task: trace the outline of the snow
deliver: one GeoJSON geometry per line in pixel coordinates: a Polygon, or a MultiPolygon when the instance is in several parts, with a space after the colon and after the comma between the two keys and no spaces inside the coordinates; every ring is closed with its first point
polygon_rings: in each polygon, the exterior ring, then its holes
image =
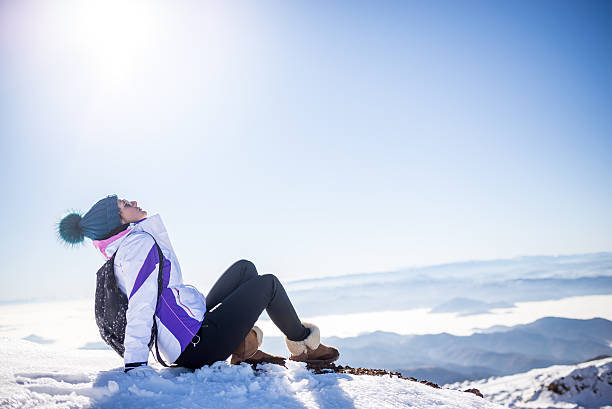
{"type": "Polygon", "coordinates": [[[163,368],[150,357],[151,369],[147,371],[134,370],[127,374],[123,373],[123,360],[102,343],[94,320],[92,300],[66,301],[0,305],[0,349],[4,363],[0,367],[0,408],[209,408],[245,407],[260,408],[399,408],[404,407],[425,408],[498,408],[500,407],[472,394],[448,389],[442,390],[400,378],[330,374],[316,375],[306,369],[304,364],[288,361],[286,368],[272,365],[261,365],[256,372],[249,365],[233,366],[223,362],[193,372],[180,368],[163,368]]]}
{"type": "Polygon", "coordinates": [[[469,393],[447,389],[435,389],[419,383],[397,378],[335,374],[316,375],[306,369],[304,364],[288,361],[287,368],[269,364],[259,366],[257,372],[247,365],[232,366],[225,362],[219,362],[193,372],[182,368],[163,368],[155,364],[148,370],[123,373],[121,359],[109,350],[70,350],[47,344],[39,344],[25,340],[0,337],[0,347],[3,352],[4,365],[0,368],[0,408],[83,408],[87,407],[106,408],[220,408],[233,407],[256,408],[396,408],[400,407],[429,408],[499,408],[501,407],[469,393]]]}
{"type": "MultiPolygon", "coordinates": [[[[452,390],[438,390],[425,385],[397,378],[334,374],[314,375],[301,364],[289,362],[286,368],[268,365],[255,372],[249,367],[233,366],[222,363],[193,372],[177,368],[167,369],[154,364],[150,373],[125,375],[122,371],[123,360],[101,342],[93,317],[93,300],[69,301],[0,305],[0,346],[4,365],[0,366],[0,408],[43,407],[52,408],[115,407],[203,407],[212,408],[234,406],[249,407],[368,408],[372,407],[461,408],[491,408],[500,406],[471,394],[452,390]]],[[[473,387],[480,389],[494,402],[506,404],[516,397],[533,396],[539,384],[533,382],[526,385],[508,383],[497,392],[490,390],[491,385],[467,384],[462,390],[473,387]]],[[[327,335],[334,335],[345,326],[354,324],[344,315],[320,321],[327,335]]],[[[266,338],[271,339],[269,330],[264,337],[264,348],[266,338]]],[[[570,370],[554,378],[570,374],[570,370]]]]}
{"type": "MultiPolygon", "coordinates": [[[[537,379],[532,379],[534,372],[463,385],[462,390],[474,387],[481,390],[490,401],[457,390],[439,390],[418,383],[396,378],[332,374],[314,375],[301,364],[289,362],[286,368],[266,364],[255,372],[248,366],[232,366],[222,363],[193,372],[177,368],[166,369],[154,364],[150,373],[123,374],[121,358],[101,342],[93,316],[93,300],[75,300],[0,305],[0,350],[4,359],[0,369],[0,408],[55,408],[114,407],[137,408],[154,407],[215,408],[228,407],[339,408],[403,407],[428,408],[499,408],[498,403],[518,407],[576,407],[570,400],[589,398],[585,393],[560,399],[541,387],[570,374],[575,367],[552,367],[537,379]],[[537,399],[529,401],[527,406],[518,405],[538,393],[537,399]],[[556,372],[556,368],[566,368],[556,372]]],[[[581,305],[589,305],[589,314],[608,317],[611,295],[567,298],[548,302],[518,303],[514,313],[508,312],[467,317],[465,322],[454,314],[430,314],[424,309],[422,319],[415,319],[415,310],[404,312],[403,316],[379,311],[363,314],[343,314],[313,317],[327,338],[333,335],[343,336],[354,331],[385,329],[398,333],[404,332],[400,325],[411,325],[411,332],[437,332],[434,327],[418,327],[422,322],[459,333],[471,332],[473,326],[484,326],[484,317],[492,324],[506,324],[518,322],[529,322],[535,312],[542,314],[562,308],[582,315],[581,305]],[[432,317],[445,317],[461,323],[461,327],[449,327],[446,321],[432,321],[432,317]]],[[[260,320],[258,324],[264,328],[264,341],[277,334],[276,329],[268,328],[269,321],[260,320]]],[[[609,395],[605,395],[595,402],[612,403],[609,395]]]]}
{"type": "Polygon", "coordinates": [[[574,365],[557,365],[546,368],[536,369],[521,374],[476,381],[470,381],[448,385],[448,387],[461,390],[469,388],[478,388],[487,400],[512,408],[595,408],[612,407],[612,357],[574,365]]]}

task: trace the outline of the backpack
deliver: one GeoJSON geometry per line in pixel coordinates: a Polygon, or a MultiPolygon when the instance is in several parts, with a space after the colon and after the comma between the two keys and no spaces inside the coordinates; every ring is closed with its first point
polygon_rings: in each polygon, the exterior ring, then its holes
{"type": "MultiPolygon", "coordinates": [[[[118,286],[114,270],[114,264],[115,254],[97,271],[96,278],[95,307],[95,318],[102,339],[114,350],[122,357],[124,356],[124,345],[126,322],[126,313],[128,305],[128,299],[118,286]]],[[[157,344],[157,326],[154,314],[150,340],[148,346],[150,350],[155,343],[155,347],[157,359],[163,366],[167,366],[160,356],[157,344]]],[[[163,288],[163,254],[158,244],[154,243],[157,247],[159,256],[158,289],[156,307],[163,288]]]]}

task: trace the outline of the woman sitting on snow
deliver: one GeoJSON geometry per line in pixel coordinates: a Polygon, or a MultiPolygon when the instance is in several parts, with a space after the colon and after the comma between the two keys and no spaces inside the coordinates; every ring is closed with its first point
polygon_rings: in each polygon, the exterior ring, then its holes
{"type": "Polygon", "coordinates": [[[115,253],[114,268],[117,285],[128,298],[124,344],[125,371],[148,364],[149,347],[154,319],[157,326],[157,344],[163,360],[184,367],[194,369],[227,359],[231,355],[231,364],[269,362],[284,365],[284,358],[268,354],[258,349],[262,342],[262,331],[253,325],[265,308],[271,319],[286,337],[286,344],[291,354],[289,359],[309,363],[331,363],[339,358],[337,349],[321,344],[319,330],[315,325],[301,322],[298,317],[282,285],[273,274],[259,275],[253,263],[245,260],[237,261],[224,272],[205,298],[195,287],[183,284],[181,269],[160,215],[147,217],[147,212],[138,207],[136,201],[121,200],[113,195],[100,200],[82,217],[77,213],[71,213],[60,221],[58,230],[61,238],[70,244],[80,243],[87,237],[93,240],[94,246],[109,260],[115,253]],[[158,301],[158,278],[156,272],[162,262],[163,287],[158,301]],[[161,248],[161,261],[156,244],[161,248]]]}

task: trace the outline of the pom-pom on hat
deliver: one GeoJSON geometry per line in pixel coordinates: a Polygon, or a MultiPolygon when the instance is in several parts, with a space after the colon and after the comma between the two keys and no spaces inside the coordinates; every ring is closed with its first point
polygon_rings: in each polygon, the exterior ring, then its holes
{"type": "Polygon", "coordinates": [[[93,240],[98,240],[105,239],[108,234],[121,225],[116,195],[110,195],[100,200],[83,216],[76,212],[72,212],[61,219],[58,225],[58,233],[60,238],[70,245],[74,245],[83,242],[85,236],[93,240]]]}
{"type": "Polygon", "coordinates": [[[80,214],[75,212],[72,212],[61,219],[58,225],[58,231],[59,237],[63,240],[68,244],[72,245],[76,245],[84,240],[84,235],[79,225],[82,218],[80,214]]]}

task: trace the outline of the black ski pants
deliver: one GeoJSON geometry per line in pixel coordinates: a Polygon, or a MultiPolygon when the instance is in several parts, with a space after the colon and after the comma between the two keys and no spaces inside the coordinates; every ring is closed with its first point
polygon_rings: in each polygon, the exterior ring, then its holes
{"type": "Polygon", "coordinates": [[[271,274],[259,275],[253,263],[246,260],[240,260],[229,267],[217,281],[206,297],[207,308],[202,325],[197,335],[201,338],[196,344],[190,343],[176,361],[176,365],[194,369],[226,359],[233,353],[245,338],[265,308],[274,324],[291,340],[296,341],[305,339],[311,331],[304,327],[298,317],[282,285],[276,276],[271,274]]]}

